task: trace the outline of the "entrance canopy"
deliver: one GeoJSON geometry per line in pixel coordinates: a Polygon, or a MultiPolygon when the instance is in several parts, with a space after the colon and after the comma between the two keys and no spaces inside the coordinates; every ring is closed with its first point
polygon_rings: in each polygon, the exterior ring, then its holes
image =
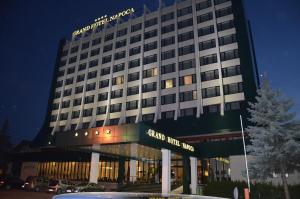
{"type": "Polygon", "coordinates": [[[164,132],[160,132],[153,128],[143,123],[136,124],[127,124],[115,126],[108,126],[86,129],[63,132],[58,132],[56,135],[56,147],[73,147],[110,154],[130,157],[140,159],[140,158],[159,159],[161,155],[160,150],[163,149],[168,149],[178,154],[183,155],[198,157],[200,154],[196,147],[190,144],[188,144],[168,135],[164,132]],[[131,151],[132,147],[138,150],[131,151]]]}

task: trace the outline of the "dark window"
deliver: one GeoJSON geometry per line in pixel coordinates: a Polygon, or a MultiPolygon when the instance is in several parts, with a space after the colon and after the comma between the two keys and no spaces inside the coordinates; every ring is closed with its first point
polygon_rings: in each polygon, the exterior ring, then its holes
{"type": "Polygon", "coordinates": [[[161,118],[164,119],[174,119],[175,111],[165,111],[167,112],[162,112],[161,114],[161,118]]]}
{"type": "Polygon", "coordinates": [[[140,23],[136,24],[131,26],[131,32],[134,32],[142,29],[142,24],[140,23]]]}
{"type": "Polygon", "coordinates": [[[151,82],[153,83],[143,84],[143,88],[142,86],[143,90],[143,93],[155,91],[157,90],[157,86],[156,82],[151,82]]]}
{"type": "Polygon", "coordinates": [[[105,35],[105,40],[104,38],[105,42],[108,41],[112,40],[114,37],[114,33],[110,33],[110,34],[105,35]]]}
{"type": "Polygon", "coordinates": [[[86,69],[86,63],[82,63],[84,64],[80,64],[78,68],[78,71],[81,71],[86,69]]]}
{"type": "Polygon", "coordinates": [[[217,30],[220,31],[221,31],[233,28],[234,26],[234,21],[232,20],[228,21],[227,21],[220,23],[217,24],[217,30]]]}
{"type": "Polygon", "coordinates": [[[161,22],[164,22],[169,20],[174,19],[174,13],[172,12],[165,14],[161,16],[161,22]]]}
{"type": "Polygon", "coordinates": [[[156,97],[151,97],[153,98],[147,98],[142,100],[142,107],[144,108],[156,106],[156,97]]]}
{"type": "Polygon", "coordinates": [[[101,115],[106,114],[106,112],[107,106],[99,106],[101,107],[97,107],[97,112],[96,113],[97,115],[101,115]]]}
{"type": "Polygon", "coordinates": [[[88,79],[96,78],[97,76],[97,71],[91,71],[93,72],[89,72],[88,75],[88,79]]]}
{"type": "Polygon", "coordinates": [[[100,51],[100,48],[96,48],[98,49],[95,49],[91,51],[91,55],[89,56],[92,56],[99,55],[100,51]]]}
{"type": "Polygon", "coordinates": [[[137,59],[129,61],[129,68],[132,68],[140,66],[140,59],[137,59]]]}
{"type": "Polygon", "coordinates": [[[79,48],[78,46],[75,46],[71,48],[70,53],[73,53],[78,52],[79,48]]]}
{"type": "Polygon", "coordinates": [[[95,90],[96,84],[97,83],[90,83],[92,84],[87,84],[86,87],[86,91],[90,91],[95,90]]]}
{"type": "Polygon", "coordinates": [[[127,90],[127,96],[134,95],[139,93],[139,86],[135,86],[133,87],[128,87],[127,90]]]}
{"type": "Polygon", "coordinates": [[[132,101],[126,102],[126,110],[133,110],[138,108],[138,100],[136,100],[132,101]]]}
{"type": "Polygon", "coordinates": [[[119,104],[114,104],[110,105],[110,113],[119,112],[120,112],[122,107],[122,103],[117,103],[119,104]]]}
{"type": "Polygon", "coordinates": [[[104,80],[100,81],[99,86],[99,88],[104,88],[109,86],[109,79],[104,80]]]}
{"type": "Polygon", "coordinates": [[[204,82],[202,81],[207,81],[217,79],[219,78],[219,74],[218,69],[213,70],[204,72],[201,73],[201,81],[204,82]]]}
{"type": "Polygon", "coordinates": [[[240,83],[236,83],[228,84],[223,86],[224,90],[224,95],[233,94],[243,92],[243,87],[242,82],[238,82],[240,83]]]}
{"type": "Polygon", "coordinates": [[[130,44],[135,43],[141,41],[141,34],[133,36],[130,38],[130,44]]]}
{"type": "Polygon", "coordinates": [[[56,88],[61,87],[63,84],[63,80],[56,82],[56,88]]]}
{"type": "Polygon", "coordinates": [[[203,108],[203,112],[204,114],[215,113],[219,113],[220,111],[220,104],[214,104],[216,105],[212,105],[204,106],[203,108]]]}
{"type": "Polygon", "coordinates": [[[89,126],[90,122],[83,122],[82,125],[82,129],[86,129],[90,127],[89,126]]]}
{"type": "Polygon", "coordinates": [[[83,50],[89,48],[89,42],[84,43],[82,44],[82,48],[81,49],[83,50]]]}
{"type": "Polygon", "coordinates": [[[60,116],[60,120],[67,120],[68,118],[68,113],[61,113],[60,116]]]}
{"type": "Polygon", "coordinates": [[[140,53],[141,51],[141,47],[140,46],[136,46],[138,47],[131,48],[129,52],[129,56],[135,55],[140,53]]]}
{"type": "Polygon", "coordinates": [[[217,55],[215,54],[210,54],[212,55],[203,56],[205,57],[200,57],[200,63],[201,67],[202,65],[206,65],[214,63],[218,62],[217,61],[217,55]]]}
{"type": "Polygon", "coordinates": [[[228,1],[231,1],[229,0],[214,0],[214,4],[216,5],[224,3],[228,1]]]}
{"type": "Polygon", "coordinates": [[[92,96],[86,96],[84,99],[84,104],[87,104],[95,102],[94,101],[94,95],[90,95],[92,96]]]}
{"type": "Polygon", "coordinates": [[[118,125],[120,118],[114,118],[112,119],[109,120],[109,125],[118,125]]]}
{"type": "Polygon", "coordinates": [[[105,45],[103,48],[103,53],[107,52],[112,50],[113,46],[113,44],[107,44],[109,45],[105,45]]]}
{"type": "Polygon", "coordinates": [[[62,71],[58,71],[57,76],[58,77],[64,76],[65,72],[63,69],[62,71]]]}
{"type": "Polygon", "coordinates": [[[80,60],[86,59],[88,56],[88,52],[87,52],[80,54],[80,60]]]}
{"type": "Polygon", "coordinates": [[[179,63],[179,70],[184,70],[192,68],[195,68],[196,64],[195,59],[190,59],[192,60],[187,60],[180,62],[179,63]]]}
{"type": "Polygon", "coordinates": [[[242,102],[240,101],[235,101],[237,102],[233,102],[225,103],[225,111],[236,110],[240,110],[242,106],[242,102]]]}
{"type": "Polygon", "coordinates": [[[152,50],[157,48],[157,41],[155,41],[144,45],[144,52],[152,50]]]}
{"type": "Polygon", "coordinates": [[[221,46],[233,43],[237,42],[236,41],[236,34],[232,34],[230,35],[224,36],[219,38],[219,45],[221,46]]]}
{"type": "Polygon", "coordinates": [[[177,17],[183,16],[188,14],[191,13],[192,13],[192,6],[188,6],[190,7],[187,7],[180,9],[177,10],[177,17]]]}
{"type": "Polygon", "coordinates": [[[93,60],[89,62],[89,68],[90,68],[94,67],[98,65],[98,59],[94,60],[93,60]]]}
{"type": "Polygon", "coordinates": [[[228,7],[224,7],[226,8],[219,9],[215,11],[216,17],[217,18],[232,14],[232,7],[230,6],[228,7]]]}
{"type": "Polygon", "coordinates": [[[123,36],[127,34],[127,28],[123,28],[125,29],[118,30],[117,33],[117,37],[119,37],[123,36]]]}
{"type": "Polygon", "coordinates": [[[153,19],[146,20],[145,23],[145,28],[155,25],[156,25],[158,20],[156,19],[158,18],[151,18],[153,19]]]}
{"type": "Polygon", "coordinates": [[[199,49],[200,51],[216,47],[216,44],[215,39],[211,39],[211,40],[204,41],[199,43],[199,49]]]}
{"type": "Polygon", "coordinates": [[[59,91],[57,92],[55,92],[54,95],[54,99],[60,98],[61,94],[61,92],[59,91]]]}
{"type": "Polygon", "coordinates": [[[182,92],[179,93],[179,98],[180,102],[190,101],[198,99],[197,98],[197,93],[195,89],[194,91],[190,91],[182,92]]]}
{"type": "Polygon", "coordinates": [[[181,42],[189,40],[194,38],[194,32],[192,31],[184,33],[178,35],[178,42],[181,42]]]}
{"type": "Polygon", "coordinates": [[[62,50],[61,57],[67,56],[65,55],[68,55],[68,50],[64,50],[63,52],[62,50]]]}
{"type": "MultiPolygon", "coordinates": [[[[72,114],[72,119],[79,118],[80,114],[80,110],[76,111],[73,111],[72,114]]],[[[76,126],[74,129],[75,131],[76,126]]]]}
{"type": "Polygon", "coordinates": [[[103,126],[104,122],[104,120],[98,120],[100,121],[96,121],[96,127],[100,127],[103,126]]]}
{"type": "Polygon", "coordinates": [[[158,72],[157,73],[157,68],[150,68],[152,69],[144,70],[143,71],[143,78],[147,78],[151,77],[156,76],[158,72]]]}
{"type": "Polygon", "coordinates": [[[176,94],[171,94],[167,95],[161,96],[161,105],[170,104],[176,103],[176,94]]]}
{"type": "Polygon", "coordinates": [[[202,89],[202,98],[208,98],[218,96],[220,96],[220,87],[218,86],[214,86],[216,87],[211,87],[202,89]]]}
{"type": "Polygon", "coordinates": [[[70,100],[66,101],[63,101],[62,104],[62,108],[66,108],[70,107],[70,100]]]}
{"type": "Polygon", "coordinates": [[[81,103],[82,99],[80,98],[76,98],[78,99],[74,99],[73,102],[73,106],[77,106],[81,105],[81,103]]]}
{"type": "Polygon", "coordinates": [[[109,55],[102,58],[102,64],[104,64],[110,62],[111,62],[112,56],[113,55],[109,55]]]}
{"type": "Polygon", "coordinates": [[[65,66],[67,61],[66,60],[62,60],[59,65],[61,67],[65,66]]]}
{"type": "Polygon", "coordinates": [[[175,72],[176,71],[175,68],[175,63],[170,64],[161,66],[161,74],[165,74],[175,72]]]}
{"type": "Polygon", "coordinates": [[[111,99],[119,98],[123,96],[123,89],[121,89],[117,90],[111,91],[111,99]]]}
{"type": "Polygon", "coordinates": [[[78,94],[83,92],[83,86],[77,86],[79,87],[75,87],[75,94],[78,94]]]}
{"type": "Polygon", "coordinates": [[[92,46],[94,46],[101,43],[101,38],[100,37],[93,40],[92,41],[92,46]]]}
{"type": "Polygon", "coordinates": [[[70,58],[68,63],[70,64],[76,62],[77,58],[77,56],[72,57],[70,58]]]}
{"type": "Polygon", "coordinates": [[[201,36],[203,36],[214,33],[214,26],[212,25],[198,29],[198,34],[199,38],[201,36]]]}
{"type": "Polygon", "coordinates": [[[161,59],[164,60],[169,59],[175,57],[175,50],[173,50],[175,49],[164,52],[161,53],[161,59]]]}
{"type": "Polygon", "coordinates": [[[197,16],[197,23],[200,23],[208,21],[212,19],[213,19],[213,13],[211,12],[197,16]]]}
{"type": "Polygon", "coordinates": [[[197,110],[197,108],[188,108],[186,109],[181,109],[180,111],[180,115],[181,117],[192,116],[196,116],[197,110]]]}
{"type": "Polygon", "coordinates": [[[153,55],[149,55],[151,56],[144,57],[143,62],[143,64],[149,64],[157,61],[157,55],[155,54],[153,55]]]}
{"type": "Polygon", "coordinates": [[[126,123],[129,124],[135,123],[136,120],[136,116],[129,116],[127,117],[126,118],[126,123]]]}
{"type": "Polygon", "coordinates": [[[59,103],[56,103],[52,104],[52,110],[57,110],[59,107],[59,103]]]}
{"type": "Polygon", "coordinates": [[[201,10],[211,7],[212,3],[211,5],[211,0],[206,0],[208,1],[201,2],[197,4],[196,3],[196,8],[197,12],[199,10],[201,10]]]}
{"type": "Polygon", "coordinates": [[[144,121],[149,122],[154,120],[154,118],[155,114],[153,113],[149,113],[151,114],[143,114],[142,117],[142,121],[144,121]]]}
{"type": "Polygon", "coordinates": [[[220,57],[221,61],[224,61],[234,59],[239,57],[239,54],[238,49],[236,49],[232,50],[223,52],[220,53],[220,57]]]}
{"type": "Polygon", "coordinates": [[[188,45],[190,46],[185,46],[178,49],[178,55],[180,56],[192,53],[194,53],[195,47],[194,49],[194,45],[188,45]]]}
{"type": "Polygon", "coordinates": [[[125,63],[121,63],[121,64],[114,65],[113,68],[113,72],[116,72],[123,71],[125,67],[125,63]]]}
{"type": "Polygon", "coordinates": [[[75,67],[72,67],[67,69],[67,74],[71,74],[75,72],[75,67]]]}
{"type": "Polygon", "coordinates": [[[173,36],[171,37],[169,37],[161,40],[161,45],[162,47],[170,45],[175,43],[175,37],[173,36]]]}
{"type": "Polygon", "coordinates": [[[114,54],[114,60],[118,60],[124,58],[125,58],[126,54],[126,51],[120,51],[122,52],[118,52],[114,54]]]}
{"type": "Polygon", "coordinates": [[[73,80],[74,78],[73,77],[71,78],[66,79],[65,84],[66,85],[68,85],[73,84],[73,80]]]}
{"type": "Polygon", "coordinates": [[[222,68],[222,76],[225,77],[229,77],[237,75],[240,75],[241,73],[240,69],[240,65],[235,65],[237,66],[226,67],[228,68],[222,68]]]}
{"type": "Polygon", "coordinates": [[[128,74],[128,82],[132,81],[139,80],[139,72],[135,72],[135,73],[128,74]]]}
{"type": "Polygon", "coordinates": [[[126,42],[127,44],[126,39],[123,40],[119,41],[116,42],[115,47],[116,48],[118,48],[126,46],[126,42]]]}
{"type": "Polygon", "coordinates": [[[104,101],[108,99],[108,92],[104,92],[106,93],[102,93],[98,94],[98,101],[104,101]]]}
{"type": "Polygon", "coordinates": [[[191,18],[189,19],[188,19],[178,22],[178,29],[181,29],[186,27],[194,25],[193,24],[193,19],[191,18]]]}
{"type": "MultiPolygon", "coordinates": [[[[90,108],[88,109],[84,109],[83,112],[83,117],[85,117],[92,116],[93,110],[94,109],[90,108]]],[[[84,128],[87,128],[89,127],[86,127],[86,124],[84,128]]]]}
{"type": "Polygon", "coordinates": [[[157,30],[155,29],[156,30],[152,30],[148,32],[145,32],[144,34],[144,39],[147,39],[157,36],[157,30]]]}
{"type": "Polygon", "coordinates": [[[170,24],[170,25],[165,26],[161,28],[161,34],[163,34],[171,32],[175,30],[175,28],[174,24],[170,24]]]}
{"type": "Polygon", "coordinates": [[[107,75],[110,74],[110,67],[105,67],[107,68],[102,68],[101,71],[101,76],[107,75]]]}

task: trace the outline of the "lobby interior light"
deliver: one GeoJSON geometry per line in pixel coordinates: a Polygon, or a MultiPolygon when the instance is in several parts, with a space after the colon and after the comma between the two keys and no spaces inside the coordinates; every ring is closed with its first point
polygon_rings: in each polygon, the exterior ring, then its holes
{"type": "Polygon", "coordinates": [[[99,135],[99,131],[97,129],[95,132],[96,135],[99,135]]]}
{"type": "Polygon", "coordinates": [[[105,134],[111,134],[111,130],[110,129],[106,129],[105,132],[105,134]]]}

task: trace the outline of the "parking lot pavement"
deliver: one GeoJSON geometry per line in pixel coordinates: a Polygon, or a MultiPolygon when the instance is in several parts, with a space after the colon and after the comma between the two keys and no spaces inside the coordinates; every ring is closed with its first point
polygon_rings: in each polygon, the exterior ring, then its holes
{"type": "Polygon", "coordinates": [[[53,195],[54,194],[51,194],[43,192],[27,192],[23,190],[11,190],[7,191],[3,190],[0,190],[0,199],[51,199],[53,195]]]}

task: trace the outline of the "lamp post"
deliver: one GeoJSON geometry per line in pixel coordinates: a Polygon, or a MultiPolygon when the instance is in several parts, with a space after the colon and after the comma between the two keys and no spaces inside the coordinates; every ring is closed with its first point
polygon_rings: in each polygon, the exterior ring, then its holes
{"type": "Polygon", "coordinates": [[[245,161],[246,171],[247,177],[247,181],[249,192],[250,194],[250,185],[249,174],[248,169],[247,158],[246,151],[245,140],[244,135],[243,124],[242,117],[240,114],[240,119],[241,129],[243,142],[244,154],[245,161]]]}

